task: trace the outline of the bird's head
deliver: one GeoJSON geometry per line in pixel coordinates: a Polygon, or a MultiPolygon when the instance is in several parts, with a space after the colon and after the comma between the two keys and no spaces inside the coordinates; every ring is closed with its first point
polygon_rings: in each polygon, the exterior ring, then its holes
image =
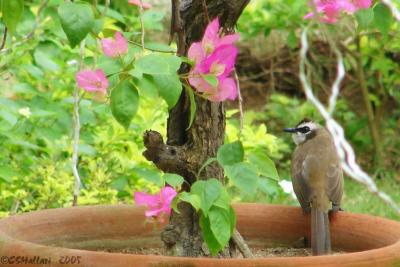
{"type": "Polygon", "coordinates": [[[292,133],[292,137],[297,146],[298,145],[310,139],[316,135],[316,130],[322,127],[317,123],[316,123],[309,119],[306,118],[301,121],[293,128],[285,128],[284,131],[287,132],[292,133]]]}

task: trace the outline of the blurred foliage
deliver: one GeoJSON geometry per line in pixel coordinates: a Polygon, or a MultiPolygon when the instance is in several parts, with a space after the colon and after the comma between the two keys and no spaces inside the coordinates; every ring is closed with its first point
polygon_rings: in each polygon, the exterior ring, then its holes
{"type": "MultiPolygon", "coordinates": [[[[243,38],[255,52],[253,56],[268,60],[273,57],[277,49],[288,48],[296,54],[300,48],[299,37],[304,25],[309,27],[309,37],[311,48],[309,52],[308,75],[315,93],[323,103],[327,103],[331,85],[336,75],[336,59],[330,45],[334,44],[343,53],[347,73],[342,85],[335,111],[333,115],[343,127],[347,138],[355,149],[359,163],[377,180],[378,184],[398,202],[400,159],[399,161],[400,142],[397,137],[400,130],[400,25],[392,16],[388,8],[378,1],[374,1],[370,8],[358,11],[352,16],[343,14],[336,24],[321,24],[316,21],[302,19],[308,12],[307,1],[253,0],[245,10],[238,23],[238,28],[243,38]],[[376,128],[378,135],[377,145],[371,135],[372,128],[376,128]],[[376,153],[379,149],[383,152],[380,160],[376,161],[376,153]],[[369,104],[373,115],[368,115],[367,108],[369,104]],[[271,45],[276,47],[271,49],[271,45]]],[[[282,133],[283,128],[295,125],[305,116],[322,123],[322,118],[311,104],[304,99],[299,82],[297,88],[283,88],[287,95],[275,90],[278,86],[265,88],[266,105],[262,112],[255,113],[255,121],[268,126],[268,132],[278,137],[281,143],[289,147],[282,149],[284,156],[276,163],[282,177],[289,177],[290,155],[294,145],[289,135],[282,133]]],[[[398,219],[399,217],[375,197],[367,192],[356,194],[364,188],[349,180],[344,199],[345,208],[357,212],[371,213],[398,219]]],[[[269,64],[275,64],[275,68],[297,72],[298,61],[293,57],[292,63],[294,67],[288,65],[288,61],[284,61],[284,65],[276,65],[279,60],[272,61],[264,66],[266,72],[275,70],[269,64]]],[[[395,2],[399,9],[400,4],[395,2]]],[[[268,73],[268,77],[273,75],[268,73]]]]}

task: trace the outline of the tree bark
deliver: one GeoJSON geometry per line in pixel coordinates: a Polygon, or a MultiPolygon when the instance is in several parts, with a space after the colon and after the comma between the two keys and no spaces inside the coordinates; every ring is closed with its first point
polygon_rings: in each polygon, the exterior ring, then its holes
{"type": "MultiPolygon", "coordinates": [[[[190,129],[188,129],[190,112],[190,100],[184,89],[176,106],[170,111],[167,128],[167,140],[165,144],[160,134],[154,131],[147,131],[144,135],[144,141],[146,149],[144,156],[155,164],[161,171],[175,173],[182,175],[186,181],[183,186],[183,190],[190,191],[190,185],[195,182],[197,172],[207,159],[216,155],[218,147],[222,145],[224,140],[225,120],[225,112],[223,103],[213,103],[195,95],[197,107],[195,118],[190,129]]],[[[234,1],[228,0],[172,0],[171,36],[177,34],[178,55],[186,55],[189,47],[193,42],[198,41],[202,38],[206,25],[214,18],[219,17],[220,23],[226,33],[232,32],[238,18],[250,0],[238,0],[234,1]]],[[[206,255],[208,250],[204,247],[198,220],[198,215],[188,203],[179,203],[179,213],[172,212],[169,225],[165,229],[162,235],[162,239],[167,247],[168,254],[179,256],[195,256],[206,255]]],[[[222,168],[216,164],[210,164],[202,173],[200,179],[215,178],[222,180],[224,176],[222,168]]],[[[181,74],[189,71],[188,66],[183,64],[180,70],[181,74]]]]}

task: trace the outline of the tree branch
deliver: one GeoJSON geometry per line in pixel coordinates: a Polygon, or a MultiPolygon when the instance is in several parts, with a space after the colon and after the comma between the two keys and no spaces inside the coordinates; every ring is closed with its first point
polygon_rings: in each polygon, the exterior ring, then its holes
{"type": "Polygon", "coordinates": [[[7,33],[8,29],[9,28],[5,27],[2,40],[0,47],[0,52],[5,46],[6,41],[7,37],[7,33]]]}

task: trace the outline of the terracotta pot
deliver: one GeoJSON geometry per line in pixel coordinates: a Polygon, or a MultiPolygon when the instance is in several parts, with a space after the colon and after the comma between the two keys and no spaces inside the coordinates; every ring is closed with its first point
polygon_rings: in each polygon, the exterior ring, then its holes
{"type": "MultiPolygon", "coordinates": [[[[378,217],[340,212],[331,222],[332,246],[352,253],[313,257],[277,257],[250,259],[185,258],[149,255],[137,255],[89,251],[84,249],[142,247],[161,246],[159,235],[162,226],[157,230],[153,225],[144,223],[144,208],[127,205],[118,205],[114,206],[90,206],[37,211],[0,220],[0,254],[1,266],[132,266],[276,266],[400,266],[400,223],[378,217]],[[12,262],[16,263],[18,258],[19,263],[32,261],[30,265],[6,264],[12,262]]],[[[247,241],[255,245],[266,246],[273,244],[290,244],[297,241],[304,236],[309,236],[309,217],[303,215],[299,208],[286,206],[253,204],[236,204],[235,208],[238,218],[238,228],[247,241]]]]}

